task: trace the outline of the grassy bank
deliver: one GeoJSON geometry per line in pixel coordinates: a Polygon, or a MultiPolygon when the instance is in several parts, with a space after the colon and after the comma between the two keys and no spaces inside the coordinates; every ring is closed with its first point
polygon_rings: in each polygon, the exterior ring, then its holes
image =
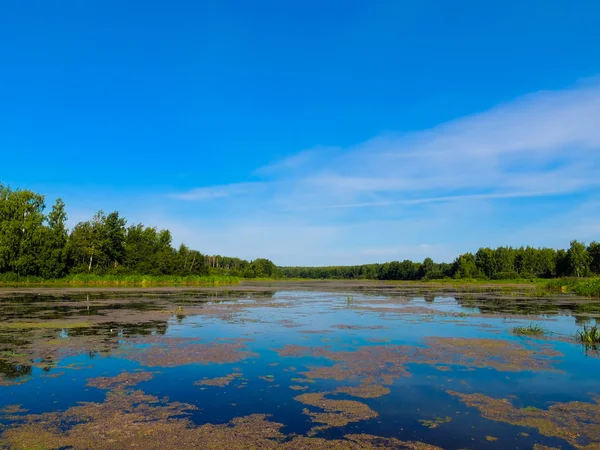
{"type": "Polygon", "coordinates": [[[0,275],[0,287],[27,286],[208,286],[238,284],[240,280],[238,277],[226,276],[162,276],[140,275],[100,275],[79,274],[69,276],[64,278],[48,280],[37,277],[16,277],[12,276],[9,278],[0,275]]]}
{"type": "Polygon", "coordinates": [[[596,297],[600,297],[600,277],[594,278],[563,278],[551,280],[546,284],[549,289],[559,290],[562,292],[571,292],[581,296],[596,297]]]}
{"type": "Polygon", "coordinates": [[[570,293],[590,297],[600,297],[600,277],[592,278],[561,278],[549,280],[536,278],[526,279],[497,280],[465,278],[457,279],[452,278],[408,281],[404,280],[334,279],[278,278],[245,278],[223,275],[195,276],[186,276],[164,275],[160,276],[144,275],[106,275],[78,274],[59,279],[45,279],[38,277],[20,277],[13,274],[0,274],[0,287],[37,286],[93,286],[114,287],[165,286],[212,286],[238,284],[243,280],[253,282],[291,282],[295,283],[334,282],[360,282],[388,284],[393,285],[438,286],[452,286],[458,288],[468,286],[487,288],[495,286],[499,288],[524,287],[528,286],[537,291],[570,293]]]}

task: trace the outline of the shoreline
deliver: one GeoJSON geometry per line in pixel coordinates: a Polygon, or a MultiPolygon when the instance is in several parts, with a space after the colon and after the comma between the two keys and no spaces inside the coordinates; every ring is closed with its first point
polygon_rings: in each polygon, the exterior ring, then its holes
{"type": "Polygon", "coordinates": [[[461,291],[465,292],[482,291],[493,291],[514,290],[531,291],[542,288],[539,282],[508,280],[504,281],[476,280],[469,281],[459,280],[406,281],[370,280],[349,280],[271,279],[242,279],[235,283],[201,284],[150,284],[146,285],[140,284],[105,283],[73,284],[37,284],[29,283],[4,285],[0,284],[0,296],[8,294],[40,294],[115,292],[165,292],[220,291],[226,290],[232,291],[299,290],[310,288],[317,288],[327,290],[351,289],[355,290],[370,289],[377,289],[383,291],[406,290],[410,291],[427,290],[437,290],[451,292],[461,291]]]}

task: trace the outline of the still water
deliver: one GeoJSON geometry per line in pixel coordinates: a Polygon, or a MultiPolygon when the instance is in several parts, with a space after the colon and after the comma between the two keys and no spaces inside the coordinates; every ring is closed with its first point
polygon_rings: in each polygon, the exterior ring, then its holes
{"type": "Polygon", "coordinates": [[[529,292],[505,291],[458,292],[432,288],[425,290],[397,286],[306,283],[237,286],[228,290],[164,290],[97,292],[52,291],[0,293],[0,448],[273,448],[296,449],[321,448],[521,448],[600,448],[600,360],[597,349],[583,347],[574,340],[576,331],[600,318],[600,304],[574,297],[536,297],[529,292]],[[514,334],[514,327],[539,324],[546,333],[536,338],[514,334]]]}

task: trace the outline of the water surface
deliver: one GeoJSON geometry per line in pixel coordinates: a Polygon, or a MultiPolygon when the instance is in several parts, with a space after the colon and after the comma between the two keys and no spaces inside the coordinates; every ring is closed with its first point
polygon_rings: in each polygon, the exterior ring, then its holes
{"type": "Polygon", "coordinates": [[[535,298],[530,291],[455,292],[438,288],[418,289],[399,286],[305,283],[237,286],[228,290],[61,292],[0,293],[0,445],[9,448],[310,448],[600,448],[600,360],[596,349],[582,347],[572,337],[583,324],[593,324],[600,315],[599,303],[568,296],[535,298]],[[513,327],[538,322],[551,334],[536,338],[514,335],[513,327]]]}

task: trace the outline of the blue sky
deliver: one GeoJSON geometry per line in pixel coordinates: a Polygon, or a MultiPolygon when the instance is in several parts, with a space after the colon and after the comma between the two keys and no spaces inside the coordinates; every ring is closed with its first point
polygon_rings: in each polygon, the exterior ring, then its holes
{"type": "Polygon", "coordinates": [[[600,240],[599,170],[600,166],[600,3],[593,1],[312,1],[120,1],[4,2],[0,19],[0,182],[45,193],[50,203],[59,195],[67,202],[71,225],[92,215],[97,209],[121,211],[130,221],[172,229],[176,243],[183,241],[203,252],[252,258],[267,257],[282,265],[352,264],[431,256],[439,262],[482,246],[525,245],[565,247],[571,239],[600,240]]]}

